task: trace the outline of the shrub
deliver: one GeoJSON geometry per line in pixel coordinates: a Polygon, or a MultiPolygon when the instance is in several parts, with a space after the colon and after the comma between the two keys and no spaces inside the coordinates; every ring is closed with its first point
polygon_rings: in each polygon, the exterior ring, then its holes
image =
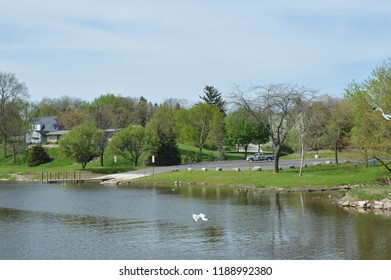
{"type": "Polygon", "coordinates": [[[27,163],[28,161],[28,166],[32,167],[33,166],[37,166],[41,164],[49,162],[52,160],[49,155],[41,145],[36,145],[38,146],[34,146],[29,150],[28,154],[27,163]]]}

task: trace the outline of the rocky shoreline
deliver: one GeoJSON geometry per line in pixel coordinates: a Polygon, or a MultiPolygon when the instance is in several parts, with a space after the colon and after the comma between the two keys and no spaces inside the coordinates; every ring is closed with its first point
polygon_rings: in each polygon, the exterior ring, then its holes
{"type": "Polygon", "coordinates": [[[385,198],[379,201],[359,200],[356,199],[358,198],[353,197],[348,193],[341,199],[337,202],[338,205],[345,208],[353,209],[372,210],[391,211],[391,200],[387,198],[385,198]]]}

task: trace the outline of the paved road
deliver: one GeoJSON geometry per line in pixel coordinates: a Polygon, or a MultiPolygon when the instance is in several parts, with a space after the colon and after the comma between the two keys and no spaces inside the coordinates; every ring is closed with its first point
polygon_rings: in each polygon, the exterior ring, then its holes
{"type": "MultiPolygon", "coordinates": [[[[143,169],[121,173],[112,176],[125,179],[125,177],[132,178],[136,178],[142,176],[148,176],[148,175],[166,172],[170,172],[171,170],[176,169],[184,171],[191,167],[194,170],[201,170],[202,168],[206,168],[209,170],[216,170],[217,167],[220,167],[224,170],[232,170],[235,168],[239,168],[242,170],[251,169],[255,166],[260,166],[263,170],[272,169],[274,168],[274,161],[270,162],[265,161],[249,162],[245,160],[235,160],[233,161],[226,161],[206,162],[191,164],[185,164],[173,166],[155,167],[150,167],[143,169]]],[[[301,164],[299,159],[287,160],[280,160],[279,165],[282,168],[288,168],[292,165],[297,167],[301,164]]],[[[314,159],[304,161],[308,165],[313,165],[316,163],[326,163],[326,161],[334,161],[331,159],[319,158],[321,159],[314,159]]]]}

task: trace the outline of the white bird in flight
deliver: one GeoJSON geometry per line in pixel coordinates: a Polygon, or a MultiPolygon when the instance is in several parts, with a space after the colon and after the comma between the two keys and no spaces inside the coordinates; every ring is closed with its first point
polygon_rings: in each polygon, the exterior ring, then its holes
{"type": "Polygon", "coordinates": [[[381,112],[383,117],[387,120],[391,120],[391,114],[385,114],[383,110],[384,109],[382,109],[379,107],[374,107],[373,110],[377,110],[381,112]]]}
{"type": "Polygon", "coordinates": [[[194,222],[197,222],[200,217],[203,221],[207,221],[208,220],[203,213],[199,213],[201,214],[196,215],[198,214],[194,214],[192,215],[194,222]]]}

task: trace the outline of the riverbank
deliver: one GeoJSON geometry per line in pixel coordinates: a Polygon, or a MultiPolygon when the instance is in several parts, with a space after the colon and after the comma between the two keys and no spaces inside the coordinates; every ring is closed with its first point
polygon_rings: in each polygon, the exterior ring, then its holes
{"type": "MultiPolygon", "coordinates": [[[[256,190],[262,192],[319,192],[336,191],[327,198],[334,203],[346,208],[381,209],[391,210],[388,203],[391,198],[391,189],[387,170],[379,164],[367,168],[359,164],[343,164],[337,165],[325,164],[306,167],[303,176],[299,176],[299,168],[285,168],[276,174],[269,170],[225,170],[217,169],[213,170],[204,168],[200,170],[184,169],[179,171],[176,167],[170,171],[156,174],[141,171],[135,172],[126,172],[103,175],[90,172],[83,172],[83,178],[96,178],[102,180],[102,184],[123,185],[131,184],[156,185],[169,185],[175,188],[188,185],[213,186],[243,190],[256,190]]],[[[39,175],[23,175],[16,173],[9,176],[15,181],[22,181],[27,182],[40,181],[39,175]]]]}

